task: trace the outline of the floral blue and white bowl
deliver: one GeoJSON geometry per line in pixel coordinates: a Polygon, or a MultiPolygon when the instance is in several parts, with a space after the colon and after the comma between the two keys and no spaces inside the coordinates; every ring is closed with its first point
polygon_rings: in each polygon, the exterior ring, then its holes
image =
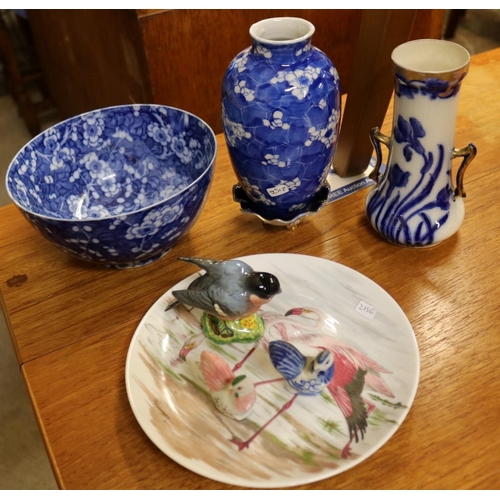
{"type": "Polygon", "coordinates": [[[165,255],[194,224],[202,209],[212,180],[216,150],[216,140],[212,129],[198,117],[183,110],[166,106],[141,104],[110,107],[89,112],[66,120],[48,129],[29,142],[15,157],[8,168],[6,181],[8,194],[30,223],[61,250],[75,257],[116,268],[128,268],[147,264],[165,255]]]}

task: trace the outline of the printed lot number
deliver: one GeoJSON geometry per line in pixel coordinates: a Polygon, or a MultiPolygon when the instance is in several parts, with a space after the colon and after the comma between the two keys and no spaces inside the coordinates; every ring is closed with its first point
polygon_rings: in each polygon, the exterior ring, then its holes
{"type": "Polygon", "coordinates": [[[278,185],[272,188],[268,188],[267,191],[268,192],[270,196],[274,197],[279,196],[288,192],[289,192],[289,190],[287,186],[283,185],[278,185]]]}

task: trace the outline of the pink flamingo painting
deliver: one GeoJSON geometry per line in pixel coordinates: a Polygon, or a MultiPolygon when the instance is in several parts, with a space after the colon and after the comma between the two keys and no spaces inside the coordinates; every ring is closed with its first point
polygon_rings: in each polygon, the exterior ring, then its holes
{"type": "MultiPolygon", "coordinates": [[[[374,404],[363,397],[362,392],[366,387],[387,397],[395,397],[381,375],[390,372],[363,353],[346,342],[329,335],[321,334],[328,321],[330,330],[335,330],[336,319],[326,318],[323,312],[313,307],[298,307],[289,310],[284,315],[272,312],[263,311],[261,314],[265,324],[265,332],[260,341],[267,351],[272,340],[282,340],[294,343],[301,343],[331,352],[333,357],[334,373],[326,388],[344,416],[348,429],[348,441],[342,451],[341,458],[349,458],[352,441],[358,442],[363,439],[367,429],[369,416],[375,408],[374,404]]],[[[265,424],[251,437],[245,442],[236,437],[231,440],[241,450],[247,447],[276,418],[291,407],[299,393],[297,393],[265,424]]],[[[186,341],[179,354],[184,360],[189,352],[200,345],[206,338],[202,332],[186,341]]],[[[255,350],[255,345],[232,370],[228,369],[233,374],[244,364],[255,350]]],[[[190,322],[194,328],[193,317],[188,311],[184,311],[184,320],[190,322]]],[[[284,378],[271,381],[256,382],[253,387],[266,383],[275,382],[284,378]]]]}
{"type": "MultiPolygon", "coordinates": [[[[352,441],[358,442],[363,439],[367,429],[369,415],[374,411],[375,405],[362,397],[362,392],[365,387],[388,397],[395,397],[381,375],[390,372],[363,353],[348,344],[332,336],[318,333],[303,333],[291,341],[296,345],[303,344],[322,350],[327,350],[332,354],[334,370],[333,377],[326,387],[345,418],[348,428],[348,441],[341,453],[342,458],[348,458],[350,454],[352,441]]],[[[302,323],[304,330],[316,329],[319,333],[323,327],[326,319],[321,311],[311,308],[294,308],[286,313],[285,316],[303,316],[307,320],[302,323]]],[[[241,450],[248,447],[258,434],[281,414],[289,409],[300,393],[296,393],[278,412],[253,435],[244,442],[235,436],[230,440],[241,450]]],[[[271,355],[273,363],[279,372],[283,374],[278,361],[274,361],[271,355]]]]}

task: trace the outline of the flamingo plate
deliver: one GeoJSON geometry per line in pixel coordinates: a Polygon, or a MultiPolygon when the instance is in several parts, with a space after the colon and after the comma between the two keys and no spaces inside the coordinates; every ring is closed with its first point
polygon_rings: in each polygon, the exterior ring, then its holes
{"type": "Polygon", "coordinates": [[[157,300],[142,319],[132,339],[127,356],[125,377],[128,396],[134,415],[145,433],[162,452],[182,466],[205,477],[231,485],[256,488],[280,488],[312,483],[346,471],[371,456],[393,436],[408,414],[417,390],[420,367],[418,347],[412,327],[404,312],[386,291],[359,272],[329,260],[303,255],[275,253],[239,257],[255,270],[272,273],[280,280],[282,292],[258,311],[266,326],[263,335],[256,343],[216,344],[204,337],[200,325],[200,310],[177,307],[164,310],[173,299],[172,290],[185,288],[201,273],[195,273],[179,283],[157,300]],[[271,347],[285,344],[271,341],[287,341],[308,357],[328,349],[328,359],[333,361],[333,376],[321,392],[314,395],[294,395],[271,361],[271,347]],[[215,406],[213,394],[202,373],[202,365],[213,359],[233,369],[235,379],[249,379],[256,391],[249,410],[241,419],[230,418],[215,406]]]}

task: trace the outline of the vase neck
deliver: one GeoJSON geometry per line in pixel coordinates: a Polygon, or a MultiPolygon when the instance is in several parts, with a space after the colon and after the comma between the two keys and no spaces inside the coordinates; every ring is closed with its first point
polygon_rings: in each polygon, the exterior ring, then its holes
{"type": "Polygon", "coordinates": [[[470,55],[466,49],[458,44],[443,40],[424,39],[407,42],[395,48],[391,56],[393,70],[395,77],[395,91],[398,96],[404,95],[408,97],[419,94],[430,97],[431,99],[452,97],[458,93],[460,86],[468,71],[470,62],[470,55]]]}
{"type": "Polygon", "coordinates": [[[309,40],[283,45],[271,45],[253,40],[252,47],[252,52],[255,58],[269,59],[277,63],[281,63],[292,64],[308,57],[312,47],[310,39],[309,40]]]}
{"type": "Polygon", "coordinates": [[[252,25],[250,29],[250,34],[252,38],[252,50],[254,57],[266,59],[271,59],[275,62],[281,62],[289,64],[306,58],[311,50],[311,38],[315,30],[314,25],[308,21],[300,18],[286,17],[284,18],[274,18],[266,19],[252,25]]]}

